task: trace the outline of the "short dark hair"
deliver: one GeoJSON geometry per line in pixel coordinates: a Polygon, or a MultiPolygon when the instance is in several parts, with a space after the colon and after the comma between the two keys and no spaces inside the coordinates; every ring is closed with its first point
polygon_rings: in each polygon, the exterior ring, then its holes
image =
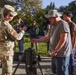
{"type": "Polygon", "coordinates": [[[66,14],[64,15],[68,15],[67,16],[72,18],[73,16],[71,11],[66,11],[62,13],[64,14],[62,15],[66,14]]]}
{"type": "Polygon", "coordinates": [[[3,16],[5,17],[9,14],[10,10],[7,10],[6,7],[3,11],[3,16]]]}

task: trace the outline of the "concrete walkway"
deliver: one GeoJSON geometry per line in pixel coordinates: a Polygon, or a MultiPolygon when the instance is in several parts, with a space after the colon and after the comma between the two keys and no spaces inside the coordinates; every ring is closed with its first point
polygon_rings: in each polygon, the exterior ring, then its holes
{"type": "MultiPolygon", "coordinates": [[[[42,69],[43,75],[51,75],[51,58],[49,57],[41,57],[41,61],[39,61],[39,63],[42,69]]],[[[15,73],[15,75],[26,75],[25,63],[23,62],[21,62],[15,73]]],[[[39,65],[37,65],[37,75],[42,75],[40,69],[39,65]]],[[[13,67],[13,71],[14,71],[18,63],[19,62],[15,61],[13,67]]],[[[2,71],[1,73],[1,67],[0,69],[0,75],[1,75],[2,71]]],[[[30,75],[31,75],[31,74],[30,73],[30,75]]]]}
{"type": "MultiPolygon", "coordinates": [[[[43,74],[44,75],[51,75],[52,74],[51,71],[51,58],[49,57],[41,57],[41,61],[39,62],[40,66],[39,68],[39,65],[37,63],[37,75],[42,75],[40,69],[41,66],[43,74]]],[[[21,63],[16,72],[15,75],[26,75],[26,73],[25,64],[23,63],[21,63]]],[[[14,63],[14,69],[17,64],[17,62],[14,63]]]]}
{"type": "MultiPolygon", "coordinates": [[[[51,57],[41,57],[41,61],[39,62],[42,69],[43,75],[52,75],[51,68],[51,57]]],[[[26,72],[25,65],[22,61],[17,69],[16,73],[14,74],[17,75],[26,75],[26,72]]],[[[37,75],[42,75],[40,69],[38,65],[37,68],[37,75]]],[[[13,72],[16,67],[18,63],[18,62],[15,61],[13,67],[13,72]]],[[[76,75],[76,71],[75,69],[74,75],[76,75]]],[[[0,75],[1,75],[1,67],[0,69],[0,75]]],[[[31,75],[31,74],[30,73],[30,75],[31,75]]]]}

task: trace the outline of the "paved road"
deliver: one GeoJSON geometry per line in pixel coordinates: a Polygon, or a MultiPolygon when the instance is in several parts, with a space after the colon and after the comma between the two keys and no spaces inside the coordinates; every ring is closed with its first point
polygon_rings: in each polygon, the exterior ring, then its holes
{"type": "MultiPolygon", "coordinates": [[[[43,75],[52,75],[51,68],[51,58],[49,57],[41,57],[41,61],[39,62],[42,69],[43,75]]],[[[19,67],[18,67],[16,72],[15,75],[26,75],[26,72],[25,65],[22,61],[22,63],[20,63],[19,67]]],[[[37,68],[37,75],[42,75],[40,69],[38,65],[37,68]]],[[[18,62],[14,62],[13,69],[14,70],[17,65],[18,62]]],[[[74,75],[76,75],[76,71],[75,69],[74,75]]],[[[1,75],[1,67],[0,69],[0,75],[1,75]]]]}
{"type": "MultiPolygon", "coordinates": [[[[50,75],[51,73],[51,58],[49,57],[41,57],[41,61],[39,63],[42,69],[43,74],[46,75],[50,75]]],[[[23,62],[21,63],[20,64],[16,71],[15,75],[26,75],[26,73],[25,64],[23,62]]],[[[39,65],[37,65],[37,75],[42,75],[40,69],[39,65]]],[[[13,69],[14,70],[17,65],[18,62],[14,62],[13,69]]],[[[0,75],[1,75],[1,67],[0,69],[0,75]]]]}
{"type": "MultiPolygon", "coordinates": [[[[51,75],[51,58],[49,57],[41,57],[41,61],[39,62],[40,66],[39,68],[39,65],[37,65],[37,75],[42,75],[40,69],[41,66],[43,74],[44,75],[51,75]]],[[[26,73],[25,64],[23,63],[21,63],[16,72],[15,75],[26,75],[26,73]]],[[[14,63],[14,68],[17,64],[14,63]]]]}

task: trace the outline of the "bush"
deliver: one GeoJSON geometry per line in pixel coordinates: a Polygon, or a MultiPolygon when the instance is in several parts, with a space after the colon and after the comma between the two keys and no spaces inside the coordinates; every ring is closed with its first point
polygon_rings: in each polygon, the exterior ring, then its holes
{"type": "MultiPolygon", "coordinates": [[[[38,46],[39,48],[38,53],[43,56],[43,55],[47,55],[47,51],[46,42],[41,42],[43,43],[39,43],[38,46]]],[[[30,42],[30,38],[26,38],[25,36],[24,41],[24,50],[26,50],[30,47],[31,47],[30,43],[31,44],[30,42]]],[[[16,43],[15,51],[18,52],[19,51],[18,46],[18,42],[16,40],[15,45],[16,43]]],[[[34,44],[34,49],[36,52],[36,48],[34,44]]]]}

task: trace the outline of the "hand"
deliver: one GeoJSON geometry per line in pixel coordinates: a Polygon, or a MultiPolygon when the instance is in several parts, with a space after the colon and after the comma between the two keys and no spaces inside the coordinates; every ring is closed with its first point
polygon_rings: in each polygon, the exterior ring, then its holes
{"type": "Polygon", "coordinates": [[[27,27],[25,25],[22,29],[22,30],[26,31],[27,29],[27,27]]]}
{"type": "Polygon", "coordinates": [[[55,57],[57,54],[57,52],[52,52],[51,55],[53,57],[55,57]]]}
{"type": "Polygon", "coordinates": [[[18,22],[19,24],[24,21],[22,19],[18,19],[18,22]]]}
{"type": "Polygon", "coordinates": [[[74,51],[74,48],[72,48],[72,51],[74,51]]]}
{"type": "Polygon", "coordinates": [[[22,27],[19,27],[19,30],[22,30],[22,27]]]}
{"type": "Polygon", "coordinates": [[[31,39],[31,43],[37,43],[38,41],[38,39],[31,39]]]}

